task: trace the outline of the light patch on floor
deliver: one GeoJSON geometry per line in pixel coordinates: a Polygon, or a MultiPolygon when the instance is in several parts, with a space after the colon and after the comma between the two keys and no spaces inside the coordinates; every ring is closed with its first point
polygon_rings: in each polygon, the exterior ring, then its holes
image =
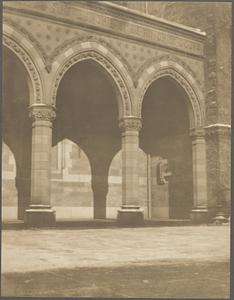
{"type": "Polygon", "coordinates": [[[230,254],[230,227],[226,226],[202,226],[168,227],[140,228],[89,229],[79,230],[72,229],[30,230],[3,230],[2,235],[2,273],[35,271],[62,268],[89,267],[100,267],[134,265],[148,265],[162,263],[181,261],[225,261],[229,260],[230,254]]]}

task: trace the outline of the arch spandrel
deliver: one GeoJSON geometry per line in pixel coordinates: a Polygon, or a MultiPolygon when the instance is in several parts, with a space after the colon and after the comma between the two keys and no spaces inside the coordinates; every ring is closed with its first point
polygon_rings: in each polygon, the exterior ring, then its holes
{"type": "Polygon", "coordinates": [[[52,99],[52,105],[55,107],[58,88],[61,81],[66,72],[73,66],[78,63],[85,60],[92,60],[98,64],[103,67],[113,80],[114,83],[120,95],[118,98],[119,118],[121,118],[125,116],[132,115],[132,101],[134,90],[134,86],[132,80],[121,61],[115,56],[106,48],[102,45],[95,42],[84,42],[70,48],[69,48],[64,52],[60,54],[57,59],[53,62],[52,67],[52,72],[50,73],[55,74],[52,80],[52,93],[50,98],[52,99]]]}
{"type": "Polygon", "coordinates": [[[188,106],[189,110],[189,114],[190,128],[199,128],[204,126],[205,111],[204,104],[204,96],[202,91],[199,87],[195,79],[184,67],[177,63],[173,61],[160,61],[146,67],[138,81],[137,89],[138,101],[138,107],[137,112],[139,117],[141,117],[141,113],[142,105],[146,92],[150,86],[153,82],[160,78],[168,77],[174,79],[183,89],[187,95],[189,100],[188,106]]]}
{"type": "Polygon", "coordinates": [[[3,24],[3,45],[13,52],[19,59],[23,64],[27,71],[28,75],[28,80],[30,96],[30,105],[38,103],[43,103],[43,88],[40,71],[40,68],[43,68],[44,66],[43,62],[31,43],[21,34],[14,28],[11,27],[7,24],[3,24]]]}

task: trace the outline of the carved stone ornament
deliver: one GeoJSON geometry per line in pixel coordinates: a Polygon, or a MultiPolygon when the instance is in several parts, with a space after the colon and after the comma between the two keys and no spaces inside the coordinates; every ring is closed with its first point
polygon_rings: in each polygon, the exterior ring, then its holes
{"type": "Polygon", "coordinates": [[[111,76],[114,80],[120,92],[122,100],[123,112],[123,114],[128,115],[130,114],[131,106],[131,104],[128,90],[124,81],[121,75],[120,74],[112,64],[103,56],[95,51],[91,50],[93,51],[88,51],[76,54],[67,61],[62,68],[58,73],[55,81],[54,88],[52,96],[52,104],[55,105],[56,101],[56,97],[59,84],[66,71],[75,64],[81,61],[91,59],[97,62],[104,67],[104,68],[111,76]]]}
{"type": "Polygon", "coordinates": [[[194,126],[201,126],[203,123],[203,114],[200,108],[200,106],[197,95],[188,82],[184,77],[180,75],[177,71],[172,68],[168,67],[169,68],[162,68],[157,71],[154,76],[151,77],[144,86],[144,88],[142,89],[139,103],[138,110],[140,113],[144,96],[148,88],[152,83],[158,79],[163,77],[168,76],[176,80],[181,86],[184,89],[188,96],[193,109],[194,115],[194,126]]]}
{"type": "Polygon", "coordinates": [[[167,183],[170,176],[172,176],[172,172],[169,171],[169,167],[168,160],[166,159],[161,159],[158,164],[157,167],[157,181],[159,185],[163,185],[167,183]]]}
{"type": "Polygon", "coordinates": [[[47,121],[51,122],[55,119],[56,115],[55,111],[54,111],[53,107],[45,106],[33,106],[31,107],[30,108],[29,116],[34,122],[37,121],[47,121]]]}
{"type": "Polygon", "coordinates": [[[5,35],[3,35],[3,45],[4,45],[15,53],[19,58],[22,62],[26,68],[29,74],[32,81],[33,89],[35,94],[33,96],[35,100],[38,104],[42,102],[42,89],[39,75],[37,70],[32,60],[27,53],[23,49],[16,41],[14,41],[12,37],[10,38],[5,35]]]}
{"type": "Polygon", "coordinates": [[[3,23],[8,25],[13,28],[14,28],[19,32],[25,36],[25,38],[29,40],[35,47],[40,54],[45,64],[46,62],[47,56],[46,52],[43,48],[41,44],[37,41],[31,33],[22,26],[21,26],[13,20],[11,18],[7,17],[8,18],[3,18],[3,23]]]}
{"type": "Polygon", "coordinates": [[[74,46],[78,45],[83,42],[95,42],[103,46],[107,49],[116,57],[121,61],[128,71],[133,77],[134,71],[127,60],[121,55],[119,51],[114,48],[111,44],[107,42],[102,38],[97,35],[96,36],[90,35],[81,35],[77,34],[76,36],[66,40],[61,44],[55,48],[51,54],[47,57],[46,62],[46,67],[48,72],[50,72],[52,67],[52,64],[57,58],[60,54],[65,52],[68,49],[73,47],[74,46]]]}
{"type": "Polygon", "coordinates": [[[159,64],[159,63],[164,61],[169,62],[169,66],[171,63],[178,64],[183,67],[184,71],[185,69],[188,74],[191,74],[196,81],[198,86],[200,87],[204,87],[203,86],[198,77],[199,74],[196,74],[196,72],[194,72],[190,66],[188,66],[186,62],[182,59],[175,55],[172,55],[167,54],[163,55],[160,55],[153,57],[149,59],[137,70],[135,80],[137,80],[136,87],[138,84],[139,78],[140,78],[144,71],[145,70],[149,68],[150,66],[159,64]]]}
{"type": "Polygon", "coordinates": [[[199,139],[204,139],[205,135],[205,130],[202,128],[194,128],[190,130],[190,136],[193,140],[197,139],[201,138],[199,139]]]}
{"type": "Polygon", "coordinates": [[[121,132],[130,131],[140,131],[142,127],[142,123],[141,119],[133,116],[132,117],[128,117],[120,119],[119,124],[119,125],[121,132]]]}

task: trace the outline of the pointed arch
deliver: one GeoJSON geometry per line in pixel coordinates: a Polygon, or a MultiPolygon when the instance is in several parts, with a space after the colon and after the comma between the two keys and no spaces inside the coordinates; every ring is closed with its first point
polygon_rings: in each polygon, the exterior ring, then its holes
{"type": "Polygon", "coordinates": [[[27,71],[28,75],[28,82],[30,94],[30,104],[39,103],[43,103],[43,89],[41,77],[40,72],[40,68],[44,68],[44,64],[41,58],[30,41],[14,28],[7,24],[3,24],[3,45],[12,51],[19,59],[23,64],[27,71]]]}
{"type": "Polygon", "coordinates": [[[131,99],[134,88],[132,80],[121,61],[115,56],[106,48],[96,42],[83,42],[79,44],[66,49],[66,51],[59,55],[57,59],[53,62],[52,67],[52,71],[55,75],[53,79],[52,88],[52,93],[51,97],[52,101],[52,105],[56,105],[56,98],[59,85],[63,77],[68,70],[74,65],[82,61],[87,60],[93,60],[104,68],[113,80],[118,91],[120,95],[118,98],[119,118],[132,114],[132,104],[131,99]]]}
{"type": "Polygon", "coordinates": [[[189,101],[188,105],[189,113],[190,128],[198,128],[204,126],[205,111],[204,104],[204,96],[202,91],[199,87],[195,79],[187,69],[186,69],[180,64],[176,62],[167,60],[163,60],[146,67],[138,81],[137,91],[138,99],[138,115],[141,116],[141,110],[144,97],[147,90],[151,84],[155,81],[160,78],[167,77],[174,79],[183,89],[186,93],[188,97],[189,101]]]}

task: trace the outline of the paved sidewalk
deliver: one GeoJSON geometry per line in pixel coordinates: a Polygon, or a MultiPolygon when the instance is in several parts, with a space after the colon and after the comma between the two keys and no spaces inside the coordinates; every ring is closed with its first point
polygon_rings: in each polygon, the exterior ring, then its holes
{"type": "Polygon", "coordinates": [[[113,297],[126,298],[130,297],[137,298],[145,297],[152,298],[177,298],[181,299],[196,298],[229,298],[229,242],[230,230],[229,226],[204,226],[133,228],[84,229],[80,230],[73,229],[29,230],[2,230],[2,296],[81,297],[104,297],[109,298],[113,297]]]}
{"type": "Polygon", "coordinates": [[[181,262],[191,261],[198,262],[223,262],[229,260],[229,248],[230,228],[226,225],[222,226],[197,226],[175,227],[133,228],[93,229],[76,230],[68,229],[60,230],[56,229],[48,230],[3,230],[2,235],[2,273],[40,271],[61,268],[100,267],[113,267],[131,265],[150,265],[181,262]]]}

